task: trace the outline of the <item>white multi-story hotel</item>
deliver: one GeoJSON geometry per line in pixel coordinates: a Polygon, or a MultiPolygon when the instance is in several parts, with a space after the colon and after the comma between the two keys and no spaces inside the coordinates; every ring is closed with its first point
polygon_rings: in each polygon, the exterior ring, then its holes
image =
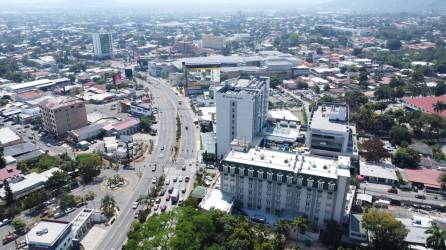
{"type": "Polygon", "coordinates": [[[225,156],[219,169],[221,176],[221,189],[235,196],[236,200],[240,202],[244,209],[255,210],[276,215],[282,218],[291,219],[300,215],[305,215],[314,226],[323,227],[326,221],[330,220],[343,221],[346,202],[346,198],[350,181],[350,157],[340,156],[336,159],[312,155],[303,155],[294,153],[253,148],[249,149],[241,148],[234,148],[225,156]]]}
{"type": "Polygon", "coordinates": [[[268,96],[270,81],[269,77],[260,77],[262,78],[240,79],[233,79],[225,81],[223,87],[219,89],[216,93],[217,125],[217,157],[221,159],[230,150],[230,146],[233,141],[237,141],[247,145],[253,142],[256,137],[260,135],[268,119],[268,96]]]}
{"type": "Polygon", "coordinates": [[[355,127],[349,125],[348,107],[346,105],[334,104],[320,104],[314,108],[310,116],[306,138],[306,146],[310,149],[312,154],[331,156],[337,157],[339,155],[349,156],[357,160],[357,150],[355,137],[356,131],[355,127]]]}
{"type": "Polygon", "coordinates": [[[110,57],[114,56],[113,55],[113,45],[112,34],[108,33],[93,33],[92,35],[93,43],[93,47],[95,56],[99,58],[110,57]]]}

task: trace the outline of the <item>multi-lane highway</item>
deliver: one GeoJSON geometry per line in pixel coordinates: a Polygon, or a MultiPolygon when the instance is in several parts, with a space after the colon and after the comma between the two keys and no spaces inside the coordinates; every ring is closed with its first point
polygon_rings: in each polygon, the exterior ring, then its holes
{"type": "MultiPolygon", "coordinates": [[[[196,132],[193,124],[194,118],[193,114],[189,107],[187,98],[182,97],[178,95],[160,79],[153,78],[149,78],[149,83],[142,83],[148,86],[152,95],[155,105],[159,110],[158,140],[151,155],[145,158],[144,162],[140,163],[135,167],[141,169],[142,175],[135,189],[131,198],[126,206],[121,208],[114,223],[110,226],[106,235],[102,240],[100,247],[102,249],[120,249],[125,241],[133,219],[135,211],[132,208],[132,203],[138,199],[141,195],[147,194],[148,190],[152,187],[151,180],[154,176],[159,177],[165,173],[167,178],[171,178],[181,171],[181,164],[187,162],[196,160],[197,155],[196,140],[196,132]],[[181,144],[178,159],[184,159],[183,162],[172,162],[172,157],[174,153],[171,149],[176,145],[176,116],[178,112],[182,123],[181,144]],[[157,163],[157,167],[154,173],[150,167],[147,167],[157,163]],[[178,100],[182,100],[182,104],[179,104],[178,100]]],[[[185,174],[193,175],[195,171],[195,161],[192,167],[187,167],[185,174]]]]}

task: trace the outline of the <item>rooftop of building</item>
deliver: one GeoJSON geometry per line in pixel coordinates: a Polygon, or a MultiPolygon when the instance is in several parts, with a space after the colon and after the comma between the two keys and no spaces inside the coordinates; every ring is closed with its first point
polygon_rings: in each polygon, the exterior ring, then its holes
{"type": "Polygon", "coordinates": [[[265,83],[267,78],[252,78],[248,79],[242,78],[236,78],[234,79],[229,79],[224,82],[224,87],[220,88],[217,92],[233,95],[243,95],[256,93],[262,88],[265,83]]]}
{"type": "Polygon", "coordinates": [[[344,105],[334,104],[319,104],[313,111],[309,122],[309,126],[313,129],[319,130],[341,132],[343,133],[349,131],[349,127],[348,120],[349,120],[348,113],[348,107],[344,105]]]}
{"type": "Polygon", "coordinates": [[[12,142],[17,141],[21,139],[17,134],[8,127],[4,127],[0,129],[0,145],[6,144],[12,142]]]}
{"type": "Polygon", "coordinates": [[[44,245],[49,246],[53,246],[58,239],[69,229],[70,223],[68,222],[58,221],[46,220],[42,220],[37,224],[27,233],[26,238],[28,244],[44,245]]]}
{"type": "Polygon", "coordinates": [[[420,97],[410,98],[403,98],[402,100],[410,105],[422,110],[424,112],[441,115],[441,116],[446,117],[446,110],[445,110],[441,112],[436,112],[434,109],[434,104],[438,102],[441,102],[446,103],[446,95],[442,95],[444,96],[437,96],[439,97],[433,96],[420,97]]]}
{"type": "Polygon", "coordinates": [[[206,210],[217,209],[224,212],[229,213],[232,207],[235,198],[232,194],[228,193],[225,192],[219,189],[211,189],[206,195],[203,199],[200,205],[201,208],[206,210]]]}
{"type": "Polygon", "coordinates": [[[9,165],[5,167],[0,169],[0,181],[3,181],[8,179],[13,178],[20,176],[21,172],[21,171],[16,169],[18,168],[14,165],[9,165]]]}
{"type": "Polygon", "coordinates": [[[396,170],[395,166],[389,163],[385,163],[383,162],[379,163],[365,162],[361,161],[360,164],[360,175],[365,176],[371,177],[388,179],[396,181],[398,181],[398,178],[396,174],[396,170]]]}
{"type": "Polygon", "coordinates": [[[404,175],[409,182],[421,183],[425,185],[427,187],[439,189],[441,188],[441,185],[439,181],[438,182],[439,178],[443,173],[442,171],[424,168],[419,168],[421,169],[404,169],[404,175]]]}
{"type": "Polygon", "coordinates": [[[84,103],[83,102],[81,99],[75,97],[67,96],[56,96],[52,98],[45,100],[40,103],[40,106],[45,108],[52,109],[56,109],[72,105],[84,103]]]}
{"type": "Polygon", "coordinates": [[[300,122],[300,121],[291,111],[287,110],[269,110],[268,112],[268,116],[270,119],[279,120],[284,120],[289,121],[300,122]]]}
{"type": "Polygon", "coordinates": [[[290,152],[286,152],[267,149],[263,149],[256,147],[258,148],[251,148],[247,151],[231,150],[224,159],[226,162],[230,162],[247,165],[255,166],[272,169],[292,172],[297,174],[299,173],[336,179],[339,175],[344,176],[351,176],[348,169],[350,165],[350,158],[341,156],[337,159],[305,154],[298,154],[290,152]]]}
{"type": "Polygon", "coordinates": [[[124,130],[134,126],[136,126],[140,123],[139,120],[138,120],[134,118],[129,118],[129,119],[112,124],[109,124],[104,126],[104,130],[109,131],[113,129],[117,130],[118,131],[124,130]]]}

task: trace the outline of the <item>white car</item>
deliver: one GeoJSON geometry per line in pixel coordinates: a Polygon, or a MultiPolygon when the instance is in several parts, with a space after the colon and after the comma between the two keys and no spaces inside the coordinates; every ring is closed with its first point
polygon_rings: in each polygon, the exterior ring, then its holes
{"type": "Polygon", "coordinates": [[[182,176],[179,176],[178,181],[181,182],[182,182],[183,178],[182,176]]]}
{"type": "Polygon", "coordinates": [[[160,205],[159,204],[155,204],[154,207],[154,211],[157,211],[158,210],[160,205]]]}
{"type": "Polygon", "coordinates": [[[157,179],[158,178],[154,177],[152,179],[152,184],[156,184],[157,179]]]}
{"type": "Polygon", "coordinates": [[[0,222],[0,227],[4,226],[12,222],[12,219],[5,219],[0,222]]]}
{"type": "Polygon", "coordinates": [[[163,154],[161,152],[159,156],[161,158],[163,158],[163,154]]]}
{"type": "Polygon", "coordinates": [[[170,180],[171,179],[167,178],[165,180],[165,185],[169,185],[170,184],[170,180]]]}
{"type": "Polygon", "coordinates": [[[138,209],[137,208],[139,204],[136,200],[133,204],[132,208],[134,209],[138,209]]]}

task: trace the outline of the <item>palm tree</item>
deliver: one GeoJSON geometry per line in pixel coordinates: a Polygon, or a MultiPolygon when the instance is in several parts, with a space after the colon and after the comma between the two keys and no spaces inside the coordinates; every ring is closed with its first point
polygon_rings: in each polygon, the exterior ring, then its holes
{"type": "Polygon", "coordinates": [[[101,210],[107,217],[111,217],[114,213],[114,211],[116,203],[114,199],[111,195],[107,194],[106,194],[102,200],[101,203],[101,210]]]}
{"type": "Polygon", "coordinates": [[[278,234],[287,235],[289,224],[290,223],[284,220],[280,220],[276,223],[275,232],[278,234]]]}
{"type": "Polygon", "coordinates": [[[433,108],[435,112],[440,113],[444,111],[445,109],[446,111],[446,104],[444,102],[438,101],[437,102],[433,104],[433,108]]]}
{"type": "Polygon", "coordinates": [[[297,217],[291,222],[291,226],[295,229],[293,230],[297,230],[302,234],[304,234],[308,228],[309,224],[308,219],[306,217],[300,216],[298,217],[297,217]]]}
{"type": "Polygon", "coordinates": [[[446,231],[441,230],[436,224],[437,223],[432,223],[432,227],[425,231],[426,234],[430,234],[426,241],[426,247],[431,248],[437,250],[446,250],[446,243],[445,245],[446,237],[446,231]]]}
{"type": "Polygon", "coordinates": [[[441,174],[438,180],[441,184],[443,188],[446,188],[446,174],[442,174],[442,176],[441,174]]]}

